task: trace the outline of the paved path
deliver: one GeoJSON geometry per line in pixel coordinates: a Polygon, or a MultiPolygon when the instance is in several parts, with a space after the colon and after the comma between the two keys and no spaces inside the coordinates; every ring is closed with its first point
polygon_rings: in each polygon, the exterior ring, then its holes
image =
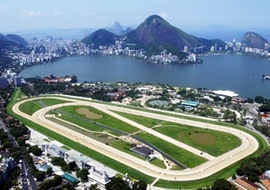
{"type": "MultiPolygon", "coordinates": [[[[174,181],[188,181],[201,179],[209,176],[238,161],[255,152],[259,145],[255,138],[247,133],[236,129],[224,127],[216,125],[189,120],[167,116],[124,108],[103,104],[64,98],[59,96],[55,98],[74,102],[72,102],[46,107],[39,110],[31,116],[24,113],[19,110],[19,105],[27,101],[34,100],[32,99],[25,100],[18,103],[13,106],[13,111],[17,114],[43,126],[72,140],[88,147],[120,162],[124,164],[148,175],[157,178],[174,181]],[[191,169],[181,170],[168,170],[160,168],[142,160],[97,141],[77,132],[73,131],[46,119],[45,114],[51,109],[63,106],[68,106],[71,105],[89,105],[108,113],[112,114],[111,110],[122,111],[126,113],[130,113],[152,118],[159,118],[162,120],[194,126],[198,127],[211,129],[230,133],[240,138],[242,143],[240,146],[218,157],[208,157],[208,154],[203,153],[204,156],[209,158],[209,161],[201,165],[191,169]],[[164,175],[160,174],[164,173],[164,175]]],[[[192,152],[192,151],[198,151],[192,147],[180,144],[177,144],[183,148],[192,152]]],[[[137,125],[136,123],[125,118],[124,121],[141,128],[144,130],[143,126],[137,125]]],[[[161,136],[157,133],[153,134],[168,140],[166,141],[171,141],[172,139],[166,136],[161,136]]],[[[114,113],[113,116],[120,119],[124,118],[114,113]]],[[[154,131],[148,128],[146,128],[149,130],[154,131]]]]}

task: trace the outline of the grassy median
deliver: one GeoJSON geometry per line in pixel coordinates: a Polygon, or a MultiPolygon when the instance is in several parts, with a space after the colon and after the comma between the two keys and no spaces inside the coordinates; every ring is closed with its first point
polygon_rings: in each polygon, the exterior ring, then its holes
{"type": "Polygon", "coordinates": [[[126,113],[118,112],[116,113],[143,125],[146,125],[163,134],[193,147],[214,156],[218,156],[227,152],[237,147],[241,144],[241,140],[237,137],[231,134],[223,132],[213,130],[209,129],[205,129],[192,126],[164,121],[160,121],[159,119],[154,119],[126,113]]]}

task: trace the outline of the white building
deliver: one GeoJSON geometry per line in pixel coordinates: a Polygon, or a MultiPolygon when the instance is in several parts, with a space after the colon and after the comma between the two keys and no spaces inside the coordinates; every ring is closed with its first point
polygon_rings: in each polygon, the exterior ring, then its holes
{"type": "Polygon", "coordinates": [[[189,49],[188,46],[184,46],[184,52],[188,53],[189,49]]]}
{"type": "Polygon", "coordinates": [[[98,188],[102,189],[100,190],[105,190],[106,188],[105,189],[106,183],[107,185],[110,181],[109,177],[106,172],[102,172],[95,169],[95,167],[92,167],[90,170],[90,174],[88,175],[89,179],[89,181],[90,181],[97,184],[98,186],[98,188]]]}
{"type": "Polygon", "coordinates": [[[195,54],[189,54],[188,59],[188,61],[192,62],[196,62],[197,60],[197,58],[195,54]]]}

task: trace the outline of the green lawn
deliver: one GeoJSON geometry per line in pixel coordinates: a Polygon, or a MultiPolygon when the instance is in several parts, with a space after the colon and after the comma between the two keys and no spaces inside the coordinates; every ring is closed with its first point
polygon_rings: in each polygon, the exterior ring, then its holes
{"type": "Polygon", "coordinates": [[[138,123],[142,125],[150,128],[163,123],[165,121],[163,121],[156,119],[149,118],[135,115],[131,114],[123,113],[124,112],[112,111],[122,116],[138,123]]]}
{"type": "Polygon", "coordinates": [[[41,102],[47,106],[50,106],[58,104],[67,103],[68,101],[61,100],[57,99],[47,98],[43,98],[39,100],[41,101],[41,102]]]}
{"type": "MultiPolygon", "coordinates": [[[[42,106],[39,101],[39,100],[31,100],[33,101],[29,101],[24,103],[20,105],[19,109],[23,112],[29,115],[31,115],[37,111],[42,108],[42,106]]],[[[67,101],[60,100],[56,99],[47,99],[43,98],[41,99],[40,100],[41,102],[46,105],[49,106],[62,103],[67,102],[67,101]]],[[[19,96],[21,91],[19,89],[18,94],[19,96]]]]}
{"type": "Polygon", "coordinates": [[[26,119],[20,116],[16,115],[9,108],[9,114],[15,117],[27,126],[59,142],[60,142],[70,148],[82,153],[83,154],[103,163],[103,164],[116,170],[117,171],[121,172],[122,174],[129,173],[129,177],[130,176],[135,179],[146,181],[146,183],[151,184],[154,180],[154,178],[146,175],[142,173],[135,169],[130,168],[127,166],[102,154],[93,150],[90,149],[78,143],[56,133],[26,119]]]}
{"type": "Polygon", "coordinates": [[[60,147],[66,150],[71,150],[71,148],[64,145],[65,146],[60,147]]]}
{"type": "Polygon", "coordinates": [[[244,159],[237,162],[208,177],[200,180],[181,182],[169,181],[169,182],[165,180],[159,180],[155,185],[160,187],[167,188],[179,189],[180,188],[187,189],[191,189],[204,187],[213,185],[213,184],[216,179],[220,179],[222,178],[227,179],[232,176],[235,172],[236,170],[243,161],[252,158],[257,157],[263,152],[269,148],[267,144],[264,139],[257,134],[245,128],[237,126],[234,126],[237,128],[250,134],[256,138],[259,143],[259,147],[257,151],[244,159]]]}
{"type": "MultiPolygon", "coordinates": [[[[132,147],[132,145],[130,143],[117,139],[106,134],[96,133],[87,131],[70,124],[60,120],[53,118],[46,118],[54,122],[71,129],[80,133],[83,133],[84,135],[97,140],[101,142],[105,143],[109,146],[111,146],[129,154],[143,160],[146,160],[147,158],[135,153],[130,150],[132,147]]],[[[156,162],[152,163],[156,165],[158,163],[156,162]]],[[[159,166],[159,168],[161,164],[160,164],[156,166],[159,166]]],[[[164,165],[163,167],[165,167],[164,165]]]]}
{"type": "Polygon", "coordinates": [[[165,153],[169,155],[176,160],[189,168],[192,168],[197,166],[207,161],[207,160],[192,153],[186,150],[180,148],[164,140],[157,138],[154,136],[145,132],[141,132],[141,133],[136,134],[136,136],[146,141],[159,149],[165,153]]]}
{"type": "MultiPolygon", "coordinates": [[[[92,112],[96,114],[102,115],[103,117],[99,119],[95,119],[94,121],[111,127],[128,133],[133,133],[139,131],[137,128],[113,117],[98,110],[91,107],[83,106],[66,106],[68,107],[63,107],[59,109],[70,114],[81,116],[80,117],[86,118],[86,116],[82,114],[77,113],[76,109],[81,108],[86,108],[90,110],[90,112],[92,112]]],[[[81,121],[80,119],[79,122],[81,121]]],[[[77,124],[79,125],[78,122],[77,124]]]]}
{"type": "Polygon", "coordinates": [[[34,101],[29,101],[24,103],[19,106],[19,109],[23,112],[29,115],[31,115],[43,107],[35,101],[37,100],[32,100],[34,101]]]}
{"type": "Polygon", "coordinates": [[[20,90],[18,90],[17,100],[18,98],[18,100],[25,99],[28,97],[20,90]]]}
{"type": "Polygon", "coordinates": [[[74,117],[67,115],[60,114],[62,115],[60,116],[56,115],[56,117],[59,117],[61,119],[77,125],[86,129],[93,131],[104,131],[107,129],[102,127],[101,127],[97,125],[93,122],[88,122],[90,121],[83,120],[79,118],[74,117]]]}
{"type": "MultiPolygon", "coordinates": [[[[18,89],[16,89],[11,98],[10,102],[6,108],[7,113],[13,116],[22,122],[27,126],[33,129],[38,131],[47,136],[51,139],[54,139],[64,144],[69,147],[97,160],[101,161],[101,159],[104,163],[106,165],[113,168],[122,173],[129,173],[129,177],[130,176],[135,179],[142,180],[146,181],[146,183],[151,184],[154,180],[154,178],[141,173],[138,171],[128,167],[127,166],[109,158],[101,154],[83,146],[79,146],[76,142],[70,140],[65,137],[61,136],[60,135],[42,127],[13,113],[12,111],[12,107],[15,102],[17,102],[17,95],[18,89]]],[[[224,169],[209,177],[200,180],[184,182],[172,182],[164,180],[159,180],[155,185],[165,188],[175,188],[179,189],[180,188],[191,189],[203,187],[212,185],[215,180],[219,178],[227,178],[231,176],[235,171],[235,170],[240,164],[243,160],[240,161],[224,169]]],[[[203,120],[205,122],[207,122],[221,125],[225,125],[229,127],[233,127],[244,131],[251,134],[257,139],[260,144],[259,149],[249,157],[244,159],[245,160],[251,157],[257,157],[261,153],[268,148],[266,142],[258,135],[253,132],[248,130],[243,127],[231,124],[219,122],[210,122],[206,120],[203,120]]],[[[192,120],[198,120],[202,121],[202,120],[200,119],[196,119],[192,118],[192,120]]],[[[175,115],[173,114],[167,114],[170,115],[175,115]]],[[[181,115],[177,117],[182,117],[181,115]]]]}
{"type": "Polygon", "coordinates": [[[190,126],[186,126],[181,124],[170,123],[166,123],[160,127],[155,128],[155,130],[161,133],[171,137],[184,143],[200,150],[214,156],[218,156],[227,152],[241,145],[241,140],[237,137],[231,134],[223,132],[207,129],[198,128],[190,126]]]}
{"type": "MultiPolygon", "coordinates": [[[[145,133],[139,133],[137,136],[152,144],[156,147],[163,151],[177,160],[188,167],[194,167],[201,164],[205,162],[206,160],[191,153],[172,144],[160,139],[155,137],[156,136],[150,135],[145,137],[145,133]]],[[[78,108],[87,108],[92,112],[96,114],[100,114],[104,116],[100,119],[95,119],[97,122],[122,130],[126,132],[136,132],[134,131],[127,130],[126,126],[125,127],[121,127],[121,123],[122,125],[128,125],[123,122],[116,119],[102,112],[91,107],[90,108],[85,106],[70,106],[66,107],[60,108],[60,110],[76,115],[78,115],[85,118],[87,116],[79,114],[78,114],[76,110],[78,108]]],[[[82,126],[80,123],[83,121],[77,118],[72,119],[72,121],[70,120],[65,116],[65,118],[60,117],[71,122],[74,122],[74,120],[77,120],[77,125],[82,126]]],[[[131,126],[130,128],[135,129],[137,128],[131,126]]]]}
{"type": "Polygon", "coordinates": [[[118,149],[119,150],[129,154],[143,160],[146,160],[147,158],[143,156],[131,151],[132,145],[129,143],[121,140],[117,140],[117,141],[111,143],[111,146],[118,149]]]}
{"type": "MultiPolygon", "coordinates": [[[[160,160],[156,158],[156,159],[151,160],[151,162],[150,163],[164,169],[166,169],[166,167],[163,161],[160,160]]],[[[178,170],[181,170],[181,168],[178,168],[178,170]]]]}
{"type": "Polygon", "coordinates": [[[84,128],[81,126],[79,126],[79,127],[61,120],[54,118],[47,118],[47,119],[59,124],[74,131],[84,134],[84,135],[99,141],[101,142],[110,144],[111,142],[115,141],[114,138],[113,138],[105,133],[100,133],[97,131],[89,131],[89,129],[85,128],[84,128]]]}
{"type": "Polygon", "coordinates": [[[136,115],[119,112],[116,113],[127,118],[148,127],[160,126],[153,128],[158,132],[175,139],[180,141],[195,148],[214,156],[218,156],[231,150],[237,147],[241,144],[241,140],[237,137],[228,133],[212,130],[207,129],[203,129],[191,126],[163,121],[156,119],[149,118],[136,115]]]}

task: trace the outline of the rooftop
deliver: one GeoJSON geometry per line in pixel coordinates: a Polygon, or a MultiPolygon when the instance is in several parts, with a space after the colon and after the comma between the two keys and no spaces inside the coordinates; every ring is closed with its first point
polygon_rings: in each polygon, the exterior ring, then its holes
{"type": "Polygon", "coordinates": [[[79,180],[71,175],[67,173],[64,173],[62,176],[62,178],[66,179],[72,183],[77,182],[79,182],[79,180]]]}
{"type": "Polygon", "coordinates": [[[215,91],[211,91],[215,94],[225,96],[231,97],[235,97],[239,95],[235,93],[235,92],[227,90],[213,90],[215,91]]]}
{"type": "Polygon", "coordinates": [[[183,105],[188,106],[197,107],[200,103],[196,101],[185,100],[180,104],[183,105]]]}

